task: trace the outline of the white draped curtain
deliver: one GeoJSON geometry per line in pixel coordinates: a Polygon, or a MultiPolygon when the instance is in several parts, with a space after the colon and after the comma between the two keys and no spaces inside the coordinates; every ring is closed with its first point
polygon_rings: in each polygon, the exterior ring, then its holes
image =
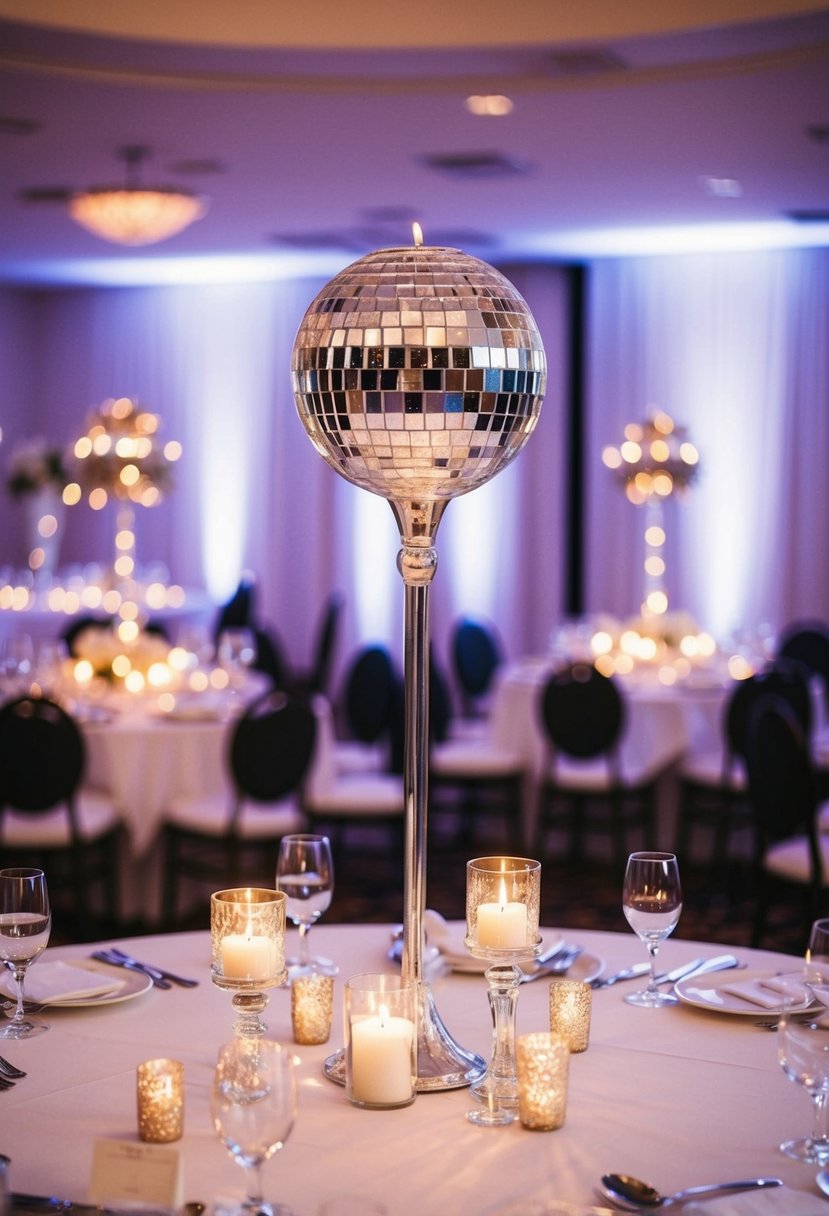
{"type": "MultiPolygon", "coordinates": [[[[399,541],[389,506],[337,477],[313,450],[296,416],[290,385],[290,352],[299,321],[322,281],[299,281],[191,287],[0,292],[0,468],[18,439],[41,435],[65,445],[85,429],[85,413],[109,396],[132,395],[163,416],[164,434],[184,444],[174,490],[159,508],[137,511],[138,561],[163,561],[175,581],[207,589],[217,602],[231,593],[241,573],[250,569],[258,578],[260,615],[277,630],[295,664],[307,664],[317,615],[331,590],[346,596],[340,661],[360,642],[380,640],[402,650],[402,586],[394,564],[399,541]]],[[[660,408],[687,427],[702,456],[700,478],[685,500],[667,502],[667,583],[672,607],[688,611],[718,636],[779,627],[794,616],[829,616],[829,250],[682,256],[598,261],[587,268],[583,563],[585,611],[627,616],[638,612],[642,593],[643,513],[630,505],[600,458],[604,445],[619,442],[624,425],[660,408]]],[[[450,504],[438,535],[439,567],[432,591],[432,634],[443,661],[452,620],[462,612],[493,619],[511,655],[543,651],[562,616],[568,479],[567,410],[570,323],[568,272],[561,267],[527,266],[506,269],[536,316],[549,359],[549,389],[537,431],[520,457],[491,484],[450,504]]],[[[62,562],[110,561],[114,528],[109,508],[98,515],[80,504],[68,511],[62,562]]],[[[23,563],[22,511],[0,496],[0,564],[23,563]]]]}
{"type": "Polygon", "coordinates": [[[606,610],[623,617],[638,613],[642,597],[643,509],[631,506],[600,458],[604,445],[621,441],[624,425],[661,409],[687,428],[701,455],[699,480],[684,499],[666,503],[668,585],[671,607],[688,611],[719,639],[775,631],[795,617],[829,617],[829,250],[824,249],[609,260],[591,266],[588,335],[586,546],[586,603],[591,612],[606,610]]]}
{"type": "MultiPolygon", "coordinates": [[[[17,440],[41,434],[63,446],[85,431],[86,412],[111,396],[133,396],[162,417],[165,436],[181,440],[185,454],[176,469],[176,487],[158,508],[136,511],[138,562],[163,561],[176,582],[207,589],[218,602],[230,595],[244,570],[257,575],[259,615],[276,630],[296,665],[307,665],[316,622],[327,594],[339,590],[346,597],[340,660],[361,642],[380,640],[402,652],[403,587],[395,566],[398,538],[389,504],[340,479],[315,453],[296,416],[290,384],[290,354],[299,322],[322,280],[228,285],[1,293],[0,324],[11,357],[0,372],[1,466],[17,440]]],[[[450,504],[438,535],[439,567],[432,593],[433,638],[443,661],[451,622],[462,611],[495,620],[511,654],[543,648],[560,610],[564,409],[568,313],[566,271],[528,268],[510,274],[536,315],[550,362],[549,389],[540,424],[525,452],[492,484],[450,504]]],[[[99,514],[80,504],[68,511],[61,562],[111,561],[114,530],[111,505],[99,514]]],[[[0,562],[23,562],[19,512],[4,496],[0,562]]]]}

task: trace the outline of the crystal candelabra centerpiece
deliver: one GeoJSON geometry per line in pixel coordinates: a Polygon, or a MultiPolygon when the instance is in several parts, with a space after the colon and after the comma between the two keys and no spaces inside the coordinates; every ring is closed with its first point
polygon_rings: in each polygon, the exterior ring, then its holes
{"type": "MultiPolygon", "coordinates": [[[[439,1019],[428,983],[423,979],[423,939],[428,741],[428,589],[436,569],[435,535],[448,500],[484,484],[510,463],[528,441],[537,421],[546,384],[546,361],[538,330],[527,304],[507,279],[490,265],[454,249],[423,246],[419,226],[415,225],[414,246],[377,250],[351,264],[325,286],[308,307],[296,337],[292,359],[292,380],[299,416],[318,453],[346,480],[389,500],[401,537],[397,564],[405,587],[405,721],[404,786],[407,809],[402,977],[418,989],[418,1090],[464,1086],[484,1074],[485,1062],[457,1045],[439,1019]]],[[[331,1079],[342,1080],[341,1061],[326,1069],[331,1079]]]]}

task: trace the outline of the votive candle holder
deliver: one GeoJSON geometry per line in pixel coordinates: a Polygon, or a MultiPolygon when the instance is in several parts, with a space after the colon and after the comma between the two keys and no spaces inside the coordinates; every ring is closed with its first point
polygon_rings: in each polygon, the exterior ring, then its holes
{"type": "Polygon", "coordinates": [[[372,1109],[389,1109],[408,1105],[415,1099],[417,1075],[416,997],[414,986],[404,982],[401,977],[384,974],[362,974],[349,978],[344,987],[344,1027],[347,1097],[356,1106],[372,1109]]]}
{"type": "Polygon", "coordinates": [[[291,1016],[294,1041],[302,1045],[314,1045],[326,1043],[330,1035],[333,1007],[334,980],[332,976],[320,974],[296,977],[291,984],[291,1016]]]}
{"type": "Polygon", "coordinates": [[[238,1035],[261,1035],[267,1027],[259,1016],[267,1003],[267,989],[283,983],[287,977],[285,954],[286,897],[283,892],[265,888],[237,888],[215,892],[211,897],[211,944],[212,956],[211,979],[219,987],[233,993],[233,1004],[240,1017],[233,1027],[238,1035]]]}
{"type": "Polygon", "coordinates": [[[184,1107],[184,1065],[179,1061],[166,1058],[159,1058],[140,1063],[137,1068],[137,1108],[139,1137],[142,1141],[154,1143],[167,1143],[180,1139],[183,1133],[184,1107]]]}
{"type": "Polygon", "coordinates": [[[519,1036],[516,1043],[516,1065],[518,1081],[518,1114],[521,1125],[530,1130],[550,1131],[559,1128],[565,1123],[568,1089],[570,1051],[565,1039],[558,1035],[546,1032],[534,1032],[519,1036]]]}
{"type": "Polygon", "coordinates": [[[513,960],[518,957],[532,957],[538,950],[540,942],[539,925],[541,865],[538,861],[520,857],[494,856],[474,859],[467,862],[466,910],[466,946],[474,956],[498,961],[513,960]]]}
{"type": "Polygon", "coordinates": [[[587,982],[571,979],[556,979],[549,984],[549,1015],[550,1031],[563,1037],[567,1042],[571,1053],[580,1053],[587,1050],[589,1043],[592,1006],[592,989],[587,982]]]}

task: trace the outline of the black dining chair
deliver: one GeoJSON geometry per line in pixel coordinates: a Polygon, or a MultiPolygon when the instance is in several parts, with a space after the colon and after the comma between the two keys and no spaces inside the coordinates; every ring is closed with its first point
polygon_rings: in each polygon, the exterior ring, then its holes
{"type": "MultiPolygon", "coordinates": [[[[812,703],[806,669],[797,661],[779,658],[761,671],[743,680],[735,682],[727,698],[722,715],[722,746],[713,753],[690,754],[680,763],[676,853],[683,858],[691,856],[701,832],[711,836],[711,848],[705,859],[721,879],[727,868],[731,843],[738,831],[750,828],[752,814],[749,800],[745,761],[748,721],[752,708],[761,696],[776,695],[785,700],[796,716],[806,738],[810,737],[812,721],[812,703]]],[[[726,891],[728,886],[721,882],[720,889],[726,891]]]]}
{"type": "Polygon", "coordinates": [[[477,717],[483,713],[487,697],[492,690],[494,678],[503,660],[501,645],[493,629],[484,622],[464,617],[457,621],[453,629],[450,647],[454,672],[460,695],[462,711],[465,717],[477,717]]]}
{"type": "Polygon", "coordinates": [[[771,911],[780,900],[794,891],[799,905],[795,914],[794,933],[801,946],[807,942],[811,922],[829,911],[829,837],[818,832],[817,817],[818,803],[816,782],[806,731],[790,703],[778,694],[760,696],[752,706],[747,720],[746,759],[750,800],[754,818],[755,840],[753,868],[755,907],[751,939],[752,946],[759,946],[768,930],[771,911]]]}
{"type": "Polygon", "coordinates": [[[338,736],[333,744],[338,768],[342,771],[390,770],[393,766],[394,733],[398,719],[397,703],[402,678],[388,648],[380,644],[367,644],[357,649],[347,666],[334,715],[338,728],[338,736]]]}
{"type": "Polygon", "coordinates": [[[644,847],[652,847],[655,837],[656,795],[659,772],[644,772],[633,775],[623,773],[620,752],[626,721],[626,702],[615,680],[599,672],[591,663],[577,662],[553,673],[541,689],[538,701],[538,715],[548,743],[548,762],[539,784],[535,840],[538,852],[547,851],[547,841],[551,828],[562,827],[568,841],[567,855],[574,860],[582,860],[586,836],[590,833],[610,834],[616,865],[623,865],[631,849],[632,831],[637,831],[644,847]]]}
{"type": "Polygon", "coordinates": [[[273,885],[278,843],[284,835],[306,829],[307,822],[301,810],[299,792],[315,747],[316,722],[312,707],[302,698],[293,697],[279,690],[270,690],[249,705],[227,732],[225,765],[229,788],[208,798],[176,798],[165,808],[163,836],[164,843],[163,918],[168,927],[177,922],[179,895],[184,881],[230,886],[273,885]]]}
{"type": "Polygon", "coordinates": [[[295,693],[311,697],[319,693],[329,698],[335,656],[345,598],[340,592],[332,592],[325,601],[317,623],[313,639],[311,660],[307,671],[296,673],[292,679],[291,688],[295,693]]]}
{"type": "Polygon", "coordinates": [[[63,889],[71,893],[71,910],[82,936],[88,936],[95,926],[92,911],[98,893],[107,928],[114,928],[118,921],[117,873],[122,827],[117,810],[108,794],[83,788],[86,754],[84,739],[74,719],[59,704],[44,698],[24,696],[0,706],[0,865],[35,865],[45,871],[54,903],[63,889]]]}
{"type": "Polygon", "coordinates": [[[798,620],[790,623],[782,632],[777,647],[777,657],[801,662],[806,669],[821,680],[826,698],[829,706],[829,625],[819,620],[798,620]]]}
{"type": "Polygon", "coordinates": [[[253,627],[256,623],[256,582],[252,574],[246,572],[240,579],[235,590],[228,600],[219,608],[213,627],[213,640],[216,647],[221,634],[227,629],[253,627]]]}

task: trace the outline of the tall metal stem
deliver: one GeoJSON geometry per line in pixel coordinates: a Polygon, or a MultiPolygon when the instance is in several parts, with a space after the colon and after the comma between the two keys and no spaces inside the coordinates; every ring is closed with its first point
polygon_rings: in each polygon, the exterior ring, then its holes
{"type": "Polygon", "coordinates": [[[484,1059],[457,1044],[444,1025],[437,1010],[431,988],[423,974],[424,939],[422,918],[425,910],[429,736],[429,587],[437,566],[437,555],[433,545],[434,534],[445,504],[410,504],[402,508],[391,505],[399,524],[403,545],[398,556],[398,567],[405,585],[405,624],[404,671],[405,692],[404,763],[405,833],[403,947],[401,977],[416,987],[418,1003],[418,1091],[441,1090],[469,1085],[481,1078],[487,1070],[484,1059]]]}

